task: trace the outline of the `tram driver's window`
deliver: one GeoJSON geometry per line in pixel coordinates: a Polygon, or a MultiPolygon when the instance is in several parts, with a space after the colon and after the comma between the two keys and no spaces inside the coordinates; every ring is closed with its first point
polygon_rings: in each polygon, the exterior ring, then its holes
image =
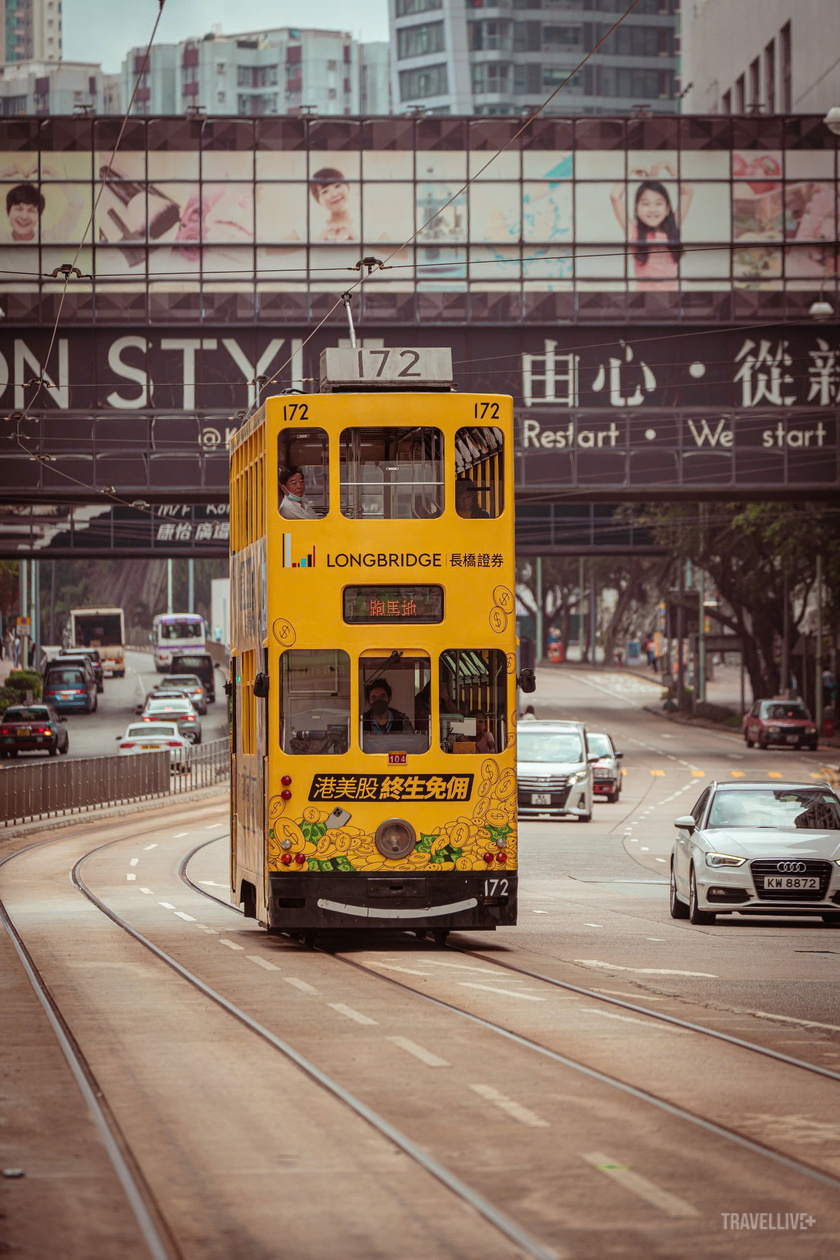
{"type": "Polygon", "coordinates": [[[280,744],[284,753],[299,755],[333,755],[345,753],[349,745],[350,721],[350,661],[346,652],[338,650],[292,650],[284,651],[280,659],[280,744]]]}
{"type": "MultiPolygon", "coordinates": [[[[326,515],[329,505],[328,454],[328,434],[322,429],[287,428],[278,435],[278,507],[280,516],[289,519],[317,519],[326,515]]],[[[289,405],[301,406],[290,401],[289,405]]]]}
{"type": "Polygon", "coordinates": [[[507,740],[507,666],[505,654],[497,649],[477,649],[459,648],[441,652],[439,667],[439,725],[441,749],[445,752],[491,754],[500,752],[505,748],[507,740]]]}
{"type": "Polygon", "coordinates": [[[404,752],[418,753],[427,751],[430,743],[429,729],[431,677],[431,662],[427,655],[396,650],[386,655],[365,655],[360,658],[360,744],[365,753],[404,752]]]}
{"type": "MultiPolygon", "coordinates": [[[[496,518],[502,513],[504,505],[504,448],[502,431],[496,427],[472,426],[459,429],[455,439],[455,509],[460,517],[470,519],[496,518]]],[[[497,406],[491,403],[478,403],[476,408],[497,406]]]]}
{"type": "Polygon", "coordinates": [[[341,510],[345,516],[354,519],[431,519],[440,516],[443,508],[443,437],[438,429],[418,426],[403,427],[378,427],[345,429],[341,434],[340,462],[341,510]]]}

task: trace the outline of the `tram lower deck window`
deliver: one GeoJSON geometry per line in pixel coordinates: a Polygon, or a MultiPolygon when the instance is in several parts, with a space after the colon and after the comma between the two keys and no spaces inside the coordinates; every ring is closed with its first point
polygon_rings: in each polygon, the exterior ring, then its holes
{"type": "Polygon", "coordinates": [[[438,429],[420,426],[402,427],[378,427],[346,429],[341,433],[340,454],[340,478],[341,510],[344,516],[354,519],[432,519],[441,515],[443,508],[443,437],[438,429]]]}
{"type": "Polygon", "coordinates": [[[339,650],[306,650],[290,649],[282,654],[280,660],[280,742],[283,752],[295,755],[335,755],[345,753],[349,746],[350,720],[350,660],[348,654],[339,650]]]}
{"type": "Polygon", "coordinates": [[[360,658],[360,707],[361,747],[365,753],[396,752],[417,753],[426,752],[430,743],[428,699],[431,675],[431,660],[426,654],[403,652],[395,649],[390,655],[366,654],[360,658]]]}

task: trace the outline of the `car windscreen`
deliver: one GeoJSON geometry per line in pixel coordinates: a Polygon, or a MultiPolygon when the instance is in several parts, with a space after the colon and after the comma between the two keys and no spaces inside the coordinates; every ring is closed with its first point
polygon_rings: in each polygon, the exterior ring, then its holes
{"type": "Polygon", "coordinates": [[[160,713],[164,712],[181,713],[186,714],[192,711],[192,708],[188,701],[173,697],[172,699],[159,699],[150,701],[148,707],[149,713],[160,713]]]}
{"type": "Polygon", "coordinates": [[[771,704],[766,706],[763,716],[768,719],[775,720],[795,719],[800,720],[809,720],[810,716],[805,706],[801,704],[785,702],[771,704]]]}
{"type": "Polygon", "coordinates": [[[587,744],[590,753],[595,754],[601,757],[613,757],[613,751],[609,737],[603,734],[598,734],[588,733],[587,738],[587,744]]]}
{"type": "Polygon", "coordinates": [[[1,721],[8,722],[43,722],[51,720],[47,708],[26,708],[20,707],[14,708],[10,707],[5,712],[1,721]]]}
{"type": "Polygon", "coordinates": [[[169,724],[159,724],[146,723],[129,727],[126,732],[126,738],[138,738],[143,739],[151,737],[163,737],[174,738],[178,736],[177,728],[173,725],[169,724]]]}
{"type": "Polygon", "coordinates": [[[840,831],[840,808],[834,796],[818,789],[774,789],[738,792],[726,791],[717,793],[713,802],[707,827],[788,828],[828,830],[840,831]]]}
{"type": "Polygon", "coordinates": [[[50,670],[47,679],[47,685],[52,688],[59,686],[85,686],[85,678],[82,670],[66,668],[50,670]]]}
{"type": "Polygon", "coordinates": [[[176,675],[170,675],[169,679],[162,682],[159,686],[164,689],[175,688],[188,688],[197,689],[203,686],[197,676],[189,674],[178,674],[176,675]]]}
{"type": "Polygon", "coordinates": [[[576,732],[549,732],[525,731],[521,725],[519,730],[517,759],[520,763],[531,762],[560,762],[567,763],[584,761],[584,757],[581,736],[576,732]]]}

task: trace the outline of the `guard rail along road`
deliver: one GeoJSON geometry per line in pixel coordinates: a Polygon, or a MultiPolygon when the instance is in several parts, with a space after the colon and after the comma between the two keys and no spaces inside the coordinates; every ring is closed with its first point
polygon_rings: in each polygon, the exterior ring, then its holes
{"type": "Polygon", "coordinates": [[[131,756],[110,756],[60,761],[49,759],[4,768],[0,773],[0,818],[5,826],[54,816],[74,813],[151,798],[178,794],[219,784],[228,779],[230,770],[230,746],[226,738],[189,749],[187,766],[184,771],[170,769],[170,754],[164,751],[131,756]]]}

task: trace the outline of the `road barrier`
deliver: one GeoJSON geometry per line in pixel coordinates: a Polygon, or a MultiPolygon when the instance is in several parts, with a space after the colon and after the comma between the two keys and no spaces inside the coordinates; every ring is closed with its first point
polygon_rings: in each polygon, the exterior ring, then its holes
{"type": "Polygon", "coordinates": [[[5,767],[0,774],[0,819],[6,827],[22,822],[98,809],[106,806],[183,793],[218,784],[230,777],[230,751],[228,739],[222,739],[190,748],[185,770],[172,769],[168,752],[143,753],[131,756],[112,756],[70,760],[37,760],[5,767]]]}

